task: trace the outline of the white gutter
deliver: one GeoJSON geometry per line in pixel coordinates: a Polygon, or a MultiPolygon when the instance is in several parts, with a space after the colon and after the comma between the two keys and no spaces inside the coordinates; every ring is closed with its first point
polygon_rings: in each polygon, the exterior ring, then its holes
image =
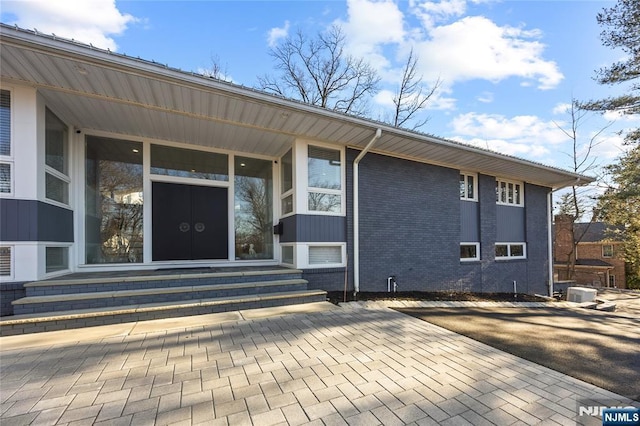
{"type": "Polygon", "coordinates": [[[549,190],[547,198],[548,208],[547,228],[548,226],[548,275],[548,296],[553,298],[554,269],[553,266],[554,262],[553,255],[553,241],[552,220],[553,214],[552,197],[553,191],[549,190]]]}
{"type": "Polygon", "coordinates": [[[359,212],[359,163],[362,159],[372,147],[376,140],[380,138],[382,133],[382,131],[379,127],[371,140],[359,154],[354,161],[353,166],[353,211],[354,229],[353,233],[354,237],[354,251],[353,255],[354,259],[354,293],[359,293],[359,212]]]}

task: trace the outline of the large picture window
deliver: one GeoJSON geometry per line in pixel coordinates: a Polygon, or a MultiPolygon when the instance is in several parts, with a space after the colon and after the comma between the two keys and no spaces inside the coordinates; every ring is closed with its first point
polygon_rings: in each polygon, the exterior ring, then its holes
{"type": "Polygon", "coordinates": [[[234,177],[235,197],[234,207],[235,217],[235,242],[236,258],[244,260],[257,259],[273,259],[273,197],[272,193],[273,181],[273,169],[271,161],[236,156],[234,161],[235,179],[234,177]]]}
{"type": "Polygon", "coordinates": [[[85,248],[86,264],[143,262],[143,188],[142,143],[89,136],[86,140],[86,171],[85,200],[86,205],[85,228],[85,248]]]}
{"type": "Polygon", "coordinates": [[[337,150],[309,145],[308,150],[308,210],[312,212],[342,213],[342,172],[341,151],[337,150]]]}

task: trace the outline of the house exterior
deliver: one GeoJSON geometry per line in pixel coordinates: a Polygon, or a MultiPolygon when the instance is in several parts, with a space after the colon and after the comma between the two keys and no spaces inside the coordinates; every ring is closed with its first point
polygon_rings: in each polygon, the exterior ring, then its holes
{"type": "Polygon", "coordinates": [[[552,191],[590,178],[532,162],[296,102],[218,80],[42,34],[4,25],[0,27],[1,92],[0,203],[0,269],[3,304],[19,296],[22,283],[61,276],[74,272],[115,271],[204,266],[279,265],[302,270],[311,287],[332,291],[347,289],[354,292],[386,291],[389,277],[395,277],[400,291],[468,290],[482,292],[511,292],[515,281],[518,292],[548,293],[553,271],[550,264],[552,191]]]}
{"type": "Polygon", "coordinates": [[[573,223],[572,217],[567,215],[559,215],[555,217],[554,238],[554,270],[558,281],[575,281],[576,284],[586,286],[626,288],[625,263],[623,256],[623,242],[616,239],[608,231],[612,227],[603,222],[573,223]],[[575,275],[571,276],[568,266],[573,260],[575,255],[575,275]],[[576,244],[575,253],[572,254],[575,240],[576,244]]]}

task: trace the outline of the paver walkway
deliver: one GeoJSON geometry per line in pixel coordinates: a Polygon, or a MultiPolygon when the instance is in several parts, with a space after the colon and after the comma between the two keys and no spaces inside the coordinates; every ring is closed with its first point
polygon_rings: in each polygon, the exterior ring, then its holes
{"type": "Polygon", "coordinates": [[[0,422],[3,426],[33,424],[79,425],[84,424],[134,425],[141,424],[205,424],[209,425],[336,424],[364,425],[425,424],[475,425],[490,424],[575,424],[577,401],[584,398],[619,399],[617,395],[414,318],[383,307],[366,308],[365,304],[349,304],[344,308],[322,303],[292,309],[294,313],[283,315],[287,308],[277,308],[109,326],[70,331],[0,338],[0,422]]]}

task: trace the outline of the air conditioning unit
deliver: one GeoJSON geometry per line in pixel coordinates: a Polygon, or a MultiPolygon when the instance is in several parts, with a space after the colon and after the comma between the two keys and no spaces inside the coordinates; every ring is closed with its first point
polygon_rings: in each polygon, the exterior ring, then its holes
{"type": "Polygon", "coordinates": [[[597,290],[595,289],[580,287],[569,287],[567,290],[567,301],[572,302],[581,303],[590,302],[594,302],[596,298],[597,294],[597,290]]]}

